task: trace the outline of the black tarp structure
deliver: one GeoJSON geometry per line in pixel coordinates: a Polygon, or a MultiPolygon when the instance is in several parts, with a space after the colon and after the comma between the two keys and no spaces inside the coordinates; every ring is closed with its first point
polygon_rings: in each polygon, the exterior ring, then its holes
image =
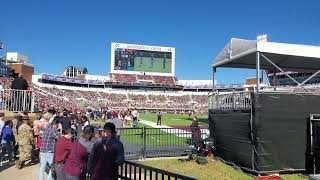
{"type": "Polygon", "coordinates": [[[309,94],[301,94],[273,92],[271,93],[256,93],[252,94],[252,108],[245,110],[229,110],[209,109],[209,126],[212,138],[214,138],[216,146],[215,155],[230,163],[232,163],[243,168],[256,173],[262,173],[288,171],[302,171],[310,168],[310,146],[308,125],[310,114],[320,114],[320,96],[309,94]]]}

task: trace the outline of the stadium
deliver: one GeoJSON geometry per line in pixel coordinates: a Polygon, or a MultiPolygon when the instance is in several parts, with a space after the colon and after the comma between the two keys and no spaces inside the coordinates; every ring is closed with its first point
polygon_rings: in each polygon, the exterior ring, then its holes
{"type": "Polygon", "coordinates": [[[155,2],[149,1],[32,1],[4,0],[1,4],[0,50],[0,180],[116,180],[298,180],[320,180],[320,35],[319,12],[320,1],[240,1],[176,1],[164,0],[155,2]]]}
{"type": "Polygon", "coordinates": [[[126,162],[120,167],[118,178],[126,179],[131,174],[147,176],[151,179],[159,173],[163,176],[172,176],[181,179],[195,179],[191,177],[175,174],[159,169],[153,169],[135,162],[142,159],[186,156],[200,164],[209,162],[200,158],[204,155],[210,157],[214,154],[220,161],[240,168],[244,171],[254,175],[263,175],[273,173],[317,172],[318,164],[313,147],[318,145],[317,135],[318,117],[316,108],[318,103],[319,71],[315,71],[308,63],[297,65],[293,62],[298,56],[305,61],[314,61],[306,46],[269,42],[260,39],[254,40],[235,39],[233,38],[215,59],[213,65],[213,80],[179,80],[175,73],[175,51],[175,47],[169,47],[116,43],[111,44],[110,70],[108,75],[92,75],[87,68],[74,65],[67,66],[61,74],[34,74],[35,66],[29,63],[28,57],[17,52],[9,52],[1,58],[1,110],[11,117],[15,112],[29,111],[31,116],[36,120],[36,116],[55,108],[58,114],[67,110],[71,117],[80,114],[88,117],[96,129],[100,134],[103,123],[109,120],[117,125],[117,134],[123,143],[126,162]],[[215,83],[216,69],[221,67],[244,68],[257,68],[256,78],[247,78],[243,84],[232,84],[224,85],[215,83]],[[13,81],[22,74],[29,83],[29,89],[21,92],[12,88],[13,81]],[[198,138],[202,139],[203,146],[194,142],[196,136],[193,127],[194,116],[197,116],[198,138]],[[277,56],[285,57],[290,60],[281,63],[285,68],[278,67],[267,56],[277,60],[277,56]],[[139,112],[139,121],[135,121],[129,117],[135,111],[139,112]],[[295,54],[289,49],[306,48],[299,55],[295,54]],[[146,172],[135,172],[139,167],[151,172],[148,176],[146,172]],[[299,145],[294,149],[283,150],[285,146],[294,146],[299,145]],[[282,45],[283,52],[276,50],[282,45]],[[262,63],[256,67],[256,62],[262,63]],[[266,76],[264,82],[261,76],[266,76]],[[14,102],[23,98],[19,103],[14,102]],[[305,105],[297,109],[300,104],[305,105]],[[297,84],[296,88],[293,83],[297,84]]]}

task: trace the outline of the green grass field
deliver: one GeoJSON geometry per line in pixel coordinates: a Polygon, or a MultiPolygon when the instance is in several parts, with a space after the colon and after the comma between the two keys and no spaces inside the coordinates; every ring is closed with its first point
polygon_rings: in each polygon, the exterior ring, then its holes
{"type": "Polygon", "coordinates": [[[149,72],[156,72],[167,73],[171,73],[171,59],[167,59],[166,62],[165,68],[163,68],[163,58],[154,58],[154,63],[152,68],[151,65],[151,59],[146,57],[143,58],[143,61],[140,67],[140,57],[135,57],[134,62],[134,71],[149,72]]]}
{"type": "MultiPolygon", "coordinates": [[[[151,127],[138,122],[138,128],[134,129],[126,129],[122,130],[121,134],[121,139],[125,142],[135,144],[143,144],[142,129],[140,128],[145,127],[146,129],[146,145],[154,145],[158,146],[167,145],[173,145],[188,146],[191,140],[191,137],[184,137],[178,136],[173,132],[169,130],[167,132],[159,129],[155,129],[151,127]]],[[[191,120],[188,115],[174,114],[163,114],[163,118],[162,123],[163,125],[172,126],[188,126],[191,124],[191,120]]],[[[141,119],[157,123],[157,118],[156,114],[141,114],[139,115],[139,119],[141,119]]],[[[199,125],[202,126],[207,126],[208,117],[204,115],[198,117],[200,122],[199,125]]],[[[91,123],[97,126],[104,126],[102,120],[96,120],[91,123]]],[[[126,126],[129,127],[131,126],[126,126]]]]}
{"type": "MultiPolygon", "coordinates": [[[[172,126],[189,126],[193,120],[189,119],[189,116],[185,114],[163,114],[162,117],[162,123],[163,125],[172,126]]],[[[149,113],[150,114],[141,114],[139,115],[139,119],[147,120],[153,122],[157,123],[157,118],[156,114],[152,113],[153,114],[149,113]]],[[[197,117],[199,118],[199,124],[200,126],[204,126],[208,125],[208,116],[206,115],[201,115],[197,117]]]]}
{"type": "MultiPolygon", "coordinates": [[[[146,145],[153,145],[160,146],[171,145],[175,145],[188,146],[189,143],[191,138],[189,137],[180,137],[174,134],[174,132],[170,133],[169,129],[167,132],[160,129],[156,129],[138,122],[138,128],[130,128],[130,126],[125,126],[129,128],[125,129],[122,129],[121,134],[121,140],[126,143],[139,144],[143,144],[143,140],[142,133],[143,130],[142,127],[145,127],[146,133],[146,145]]],[[[92,125],[99,126],[103,126],[104,122],[101,121],[103,120],[97,120],[92,122],[92,125]]]]}
{"type": "MultiPolygon", "coordinates": [[[[193,161],[181,161],[177,159],[156,160],[146,161],[139,161],[139,163],[157,168],[166,170],[170,172],[176,173],[195,178],[203,180],[252,180],[256,178],[247,174],[228,165],[220,161],[208,158],[208,164],[204,165],[199,165],[193,161]]],[[[292,175],[280,175],[283,180],[306,180],[309,179],[305,176],[297,174],[292,175]]]]}
{"type": "Polygon", "coordinates": [[[132,129],[131,128],[127,129],[123,129],[121,133],[121,137],[122,141],[129,143],[136,144],[144,144],[142,135],[143,129],[140,128],[145,127],[146,135],[146,145],[151,145],[162,146],[171,145],[188,146],[191,139],[190,137],[180,137],[176,135],[172,132],[171,134],[169,129],[168,132],[167,132],[160,129],[156,129],[149,126],[138,123],[138,128],[132,129]]]}

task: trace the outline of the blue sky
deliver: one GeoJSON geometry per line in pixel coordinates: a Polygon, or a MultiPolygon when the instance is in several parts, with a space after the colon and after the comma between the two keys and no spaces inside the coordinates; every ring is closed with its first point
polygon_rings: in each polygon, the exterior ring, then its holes
{"type": "MultiPolygon", "coordinates": [[[[270,41],[320,45],[320,1],[314,0],[305,1],[301,0],[293,0],[281,1],[277,0],[259,1],[230,1],[196,1],[162,0],[154,1],[124,0],[120,1],[108,0],[83,1],[79,0],[30,0],[26,1],[16,0],[1,0],[0,5],[1,9],[0,40],[5,43],[5,49],[0,50],[0,55],[4,55],[5,51],[17,51],[29,56],[30,62],[36,66],[36,73],[50,73],[61,74],[66,65],[86,66],[91,74],[106,75],[110,70],[110,42],[119,42],[176,47],[176,76],[180,79],[211,79],[212,74],[211,64],[213,59],[225,45],[231,37],[254,39],[260,34],[267,34],[270,41]]],[[[218,69],[217,79],[219,83],[242,83],[246,77],[251,77],[255,75],[254,71],[239,69],[218,69]]]]}

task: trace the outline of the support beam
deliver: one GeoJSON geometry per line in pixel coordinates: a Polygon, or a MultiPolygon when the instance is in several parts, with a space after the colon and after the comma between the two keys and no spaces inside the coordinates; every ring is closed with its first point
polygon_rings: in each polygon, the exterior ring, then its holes
{"type": "Polygon", "coordinates": [[[318,70],[318,71],[305,80],[298,86],[300,86],[304,85],[306,83],[314,77],[320,73],[320,70],[318,70]]]}
{"type": "Polygon", "coordinates": [[[212,89],[212,95],[215,91],[215,79],[216,69],[217,68],[213,67],[213,76],[212,89]]]}
{"type": "Polygon", "coordinates": [[[212,89],[211,101],[212,105],[211,103],[212,108],[215,108],[215,104],[216,106],[217,107],[218,107],[217,102],[217,98],[216,100],[217,96],[215,96],[216,86],[215,88],[215,83],[216,69],[217,68],[213,67],[213,71],[211,72],[213,72],[213,76],[212,89]]]}
{"type": "Polygon", "coordinates": [[[274,66],[273,73],[273,83],[274,91],[276,91],[276,69],[274,66]]]}
{"type": "Polygon", "coordinates": [[[261,55],[262,57],[275,67],[283,73],[289,78],[294,81],[297,85],[300,85],[300,83],[298,82],[286,72],[279,67],[264,55],[262,53],[261,55]]]}
{"type": "Polygon", "coordinates": [[[257,79],[256,87],[256,91],[259,92],[260,92],[260,52],[257,51],[256,56],[256,81],[257,79]]]}

